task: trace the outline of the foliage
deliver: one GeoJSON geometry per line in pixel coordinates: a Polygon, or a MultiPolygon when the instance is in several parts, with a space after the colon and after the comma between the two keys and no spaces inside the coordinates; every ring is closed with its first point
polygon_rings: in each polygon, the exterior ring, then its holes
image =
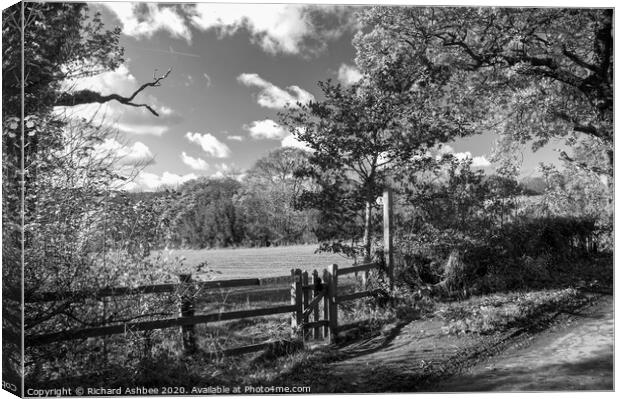
{"type": "MultiPolygon", "coordinates": [[[[553,275],[570,260],[588,256],[596,252],[601,238],[596,215],[573,210],[554,216],[532,213],[531,208],[519,208],[520,187],[515,179],[496,175],[486,177],[479,171],[471,170],[469,162],[459,161],[450,156],[444,156],[435,166],[422,173],[403,174],[399,181],[402,192],[400,209],[395,216],[399,271],[398,276],[407,284],[414,287],[434,286],[434,293],[466,295],[471,291],[482,292],[529,287],[544,286],[554,281],[553,275]]],[[[559,209],[567,209],[566,205],[554,200],[559,209]]],[[[583,192],[581,187],[574,192],[583,192]]]]}
{"type": "Polygon", "coordinates": [[[240,187],[240,183],[232,179],[212,179],[200,178],[185,183],[179,188],[177,198],[165,212],[163,217],[168,220],[170,233],[167,239],[170,244],[185,247],[196,247],[200,248],[218,246],[228,246],[241,243],[243,236],[242,226],[233,202],[233,197],[240,187]]]}
{"type": "Polygon", "coordinates": [[[471,123],[481,116],[489,128],[503,128],[506,133],[525,141],[534,139],[536,148],[554,137],[567,137],[569,144],[574,144],[581,133],[599,142],[608,163],[602,173],[610,174],[613,161],[613,80],[612,9],[507,8],[401,7],[373,7],[360,13],[363,28],[354,41],[357,51],[356,61],[363,71],[373,76],[389,75],[403,87],[414,87],[420,74],[424,72],[451,89],[450,93],[459,101],[464,95],[471,101],[469,109],[485,109],[484,114],[474,112],[465,116],[471,123]]]}
{"type": "Polygon", "coordinates": [[[529,177],[524,178],[519,182],[522,188],[524,195],[534,196],[543,194],[546,188],[545,181],[543,177],[539,176],[535,176],[529,177]]]}
{"type": "MultiPolygon", "coordinates": [[[[98,13],[90,13],[85,3],[69,3],[31,2],[24,4],[24,21],[21,17],[21,3],[3,10],[3,104],[3,123],[8,123],[10,118],[19,125],[21,112],[22,84],[24,92],[24,114],[31,119],[24,121],[24,143],[20,139],[21,134],[11,134],[3,129],[3,147],[4,161],[8,163],[8,182],[15,182],[15,174],[21,162],[21,145],[25,152],[24,166],[29,173],[25,178],[34,180],[37,168],[31,165],[45,135],[46,145],[59,145],[62,121],[56,120],[50,115],[57,98],[67,89],[62,85],[65,80],[93,75],[117,68],[123,61],[123,52],[119,44],[120,29],[106,30],[98,13]],[[22,28],[25,43],[23,55],[21,51],[22,28]],[[24,59],[24,71],[20,67],[22,54],[24,59]],[[39,122],[47,128],[43,131],[39,122]],[[22,73],[26,79],[22,82],[22,73]]],[[[18,185],[11,188],[18,192],[18,185]]]]}
{"type": "Polygon", "coordinates": [[[477,242],[484,241],[492,230],[510,218],[515,208],[514,196],[518,193],[518,186],[514,180],[495,175],[486,178],[481,170],[472,170],[471,160],[460,161],[451,155],[444,155],[430,167],[421,172],[417,169],[410,169],[398,178],[399,187],[402,192],[400,209],[395,216],[396,234],[402,251],[407,252],[417,248],[424,247],[437,253],[439,257],[445,259],[453,249],[466,250],[477,242]]]}
{"type": "MultiPolygon", "coordinates": [[[[115,69],[123,62],[123,51],[119,44],[120,27],[106,31],[99,13],[90,13],[87,5],[83,3],[24,3],[24,39],[27,44],[24,48],[25,69],[24,74],[26,78],[24,82],[26,114],[36,113],[43,114],[48,113],[62,90],[62,84],[65,80],[88,76],[115,69]]],[[[22,53],[17,50],[21,48],[21,8],[19,4],[3,10],[3,99],[3,108],[6,116],[18,116],[20,107],[21,80],[20,61],[22,53]]]]}
{"type": "MultiPolygon", "coordinates": [[[[62,135],[65,122],[54,117],[51,113],[55,100],[61,91],[62,80],[74,77],[87,76],[117,67],[122,61],[122,51],[118,44],[119,30],[105,31],[98,14],[89,15],[86,5],[75,3],[17,3],[3,10],[2,17],[3,54],[2,73],[2,114],[3,232],[3,289],[7,294],[3,299],[3,308],[8,315],[15,306],[7,296],[20,297],[22,274],[22,255],[28,262],[26,268],[30,273],[34,264],[42,260],[36,252],[23,253],[23,249],[37,243],[39,225],[44,223],[38,204],[38,187],[33,183],[39,174],[46,174],[54,165],[39,154],[39,149],[44,148],[47,154],[61,150],[64,143],[62,135]],[[26,44],[22,53],[22,34],[26,44]],[[24,106],[22,110],[22,87],[24,106]],[[22,5],[25,13],[22,20],[22,5]],[[22,111],[26,117],[21,119],[22,111]]],[[[4,326],[10,331],[20,334],[20,319],[16,318],[4,326]]],[[[8,363],[3,357],[4,370],[19,369],[18,362],[8,363]]],[[[19,349],[5,347],[5,354],[20,353],[19,349]]],[[[64,248],[59,248],[59,253],[54,253],[54,260],[64,255],[64,248]]],[[[58,202],[42,205],[58,209],[58,202]]],[[[43,190],[41,200],[50,192],[43,190]]],[[[60,215],[47,215],[52,218],[60,215]]]]}
{"type": "MultiPolygon", "coordinates": [[[[27,238],[24,248],[25,317],[23,327],[25,335],[39,334],[139,320],[176,314],[178,307],[178,295],[147,297],[136,295],[102,300],[94,295],[100,288],[120,286],[132,287],[152,283],[177,281],[176,273],[182,271],[181,266],[172,259],[148,258],[148,249],[143,246],[150,241],[156,227],[152,214],[142,206],[134,207],[126,193],[120,190],[126,178],[136,173],[120,174],[114,166],[118,161],[113,154],[101,150],[100,144],[110,137],[111,132],[99,126],[94,126],[84,121],[70,121],[65,124],[60,147],[43,146],[38,150],[36,159],[37,177],[31,184],[36,194],[28,198],[29,211],[25,216],[24,232],[27,238]],[[42,292],[86,292],[85,297],[69,294],[65,297],[51,302],[31,302],[34,296],[42,292]]],[[[48,346],[31,346],[26,340],[26,373],[30,376],[53,378],[54,373],[63,372],[75,373],[102,361],[102,352],[90,352],[91,342],[73,344],[61,343],[48,346]]],[[[114,339],[96,339],[95,346],[107,353],[119,350],[114,339]]],[[[10,289],[5,292],[14,298],[20,294],[10,289]]]]}
{"type": "Polygon", "coordinates": [[[560,172],[553,166],[545,165],[541,166],[546,186],[538,209],[532,211],[544,215],[553,215],[566,216],[571,215],[592,218],[599,218],[609,223],[613,214],[611,193],[604,180],[600,179],[595,173],[581,169],[571,164],[564,170],[560,172]]]}
{"type": "Polygon", "coordinates": [[[316,217],[315,212],[308,210],[295,210],[295,205],[301,194],[302,190],[313,191],[311,180],[297,175],[297,171],[307,166],[308,152],[298,149],[285,147],[272,151],[257,161],[244,178],[241,188],[234,198],[235,205],[239,210],[244,226],[244,244],[264,246],[273,244],[280,245],[286,245],[295,243],[313,241],[312,230],[316,228],[315,223],[316,217]]]}

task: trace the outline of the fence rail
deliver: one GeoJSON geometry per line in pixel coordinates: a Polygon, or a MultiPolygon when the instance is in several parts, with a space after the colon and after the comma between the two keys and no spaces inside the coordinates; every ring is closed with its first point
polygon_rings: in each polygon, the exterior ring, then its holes
{"type": "MultiPolygon", "coordinates": [[[[329,336],[333,342],[337,329],[337,305],[343,302],[375,295],[377,291],[362,291],[337,296],[338,284],[337,276],[381,267],[376,263],[365,264],[339,270],[336,264],[324,271],[324,279],[319,279],[316,269],[312,275],[312,284],[307,273],[299,269],[293,270],[287,278],[291,285],[291,304],[274,307],[196,315],[186,309],[193,309],[195,297],[192,292],[184,294],[181,301],[181,316],[172,318],[131,322],[120,324],[43,334],[32,334],[25,337],[26,345],[35,346],[51,343],[151,330],[181,327],[184,338],[184,344],[188,350],[195,345],[195,332],[192,327],[201,324],[287,313],[292,313],[292,323],[293,331],[301,331],[298,336],[302,339],[311,335],[318,340],[328,331],[321,331],[321,327],[331,330],[329,336]]],[[[134,288],[125,287],[107,288],[88,295],[89,298],[101,298],[111,296],[173,292],[181,288],[191,287],[195,290],[252,286],[285,282],[281,277],[265,279],[243,279],[202,282],[193,282],[190,275],[182,275],[182,283],[143,286],[134,288]]],[[[68,293],[42,293],[31,302],[57,300],[61,298],[78,298],[87,294],[79,291],[68,293]]],[[[252,345],[242,351],[251,348],[264,348],[269,343],[252,345]]],[[[231,354],[238,352],[231,349],[222,352],[231,354]]]]}
{"type": "MultiPolygon", "coordinates": [[[[171,293],[175,292],[185,284],[161,284],[132,287],[118,287],[104,288],[93,292],[92,290],[82,290],[58,292],[43,292],[27,294],[25,296],[26,303],[48,302],[69,300],[75,302],[86,299],[99,299],[107,297],[152,294],[171,293]]],[[[193,281],[191,284],[198,289],[207,290],[219,288],[233,288],[257,286],[266,286],[282,284],[286,284],[290,280],[290,276],[278,276],[278,277],[243,279],[220,280],[210,281],[193,281]]]]}
{"type": "Polygon", "coordinates": [[[201,315],[188,317],[181,317],[148,321],[126,323],[116,325],[75,330],[64,332],[26,336],[26,341],[27,345],[39,345],[47,343],[111,335],[124,333],[167,328],[182,326],[190,326],[212,322],[224,321],[238,319],[263,316],[277,314],[288,313],[294,310],[294,306],[278,306],[280,307],[266,308],[201,315]]]}
{"type": "Polygon", "coordinates": [[[381,291],[379,290],[370,290],[368,291],[364,291],[358,292],[342,295],[336,297],[336,303],[339,304],[343,302],[348,301],[359,299],[366,297],[371,297],[376,295],[381,291]]]}
{"type": "Polygon", "coordinates": [[[379,268],[379,265],[376,263],[371,263],[362,264],[353,266],[351,267],[340,269],[338,271],[338,276],[355,273],[368,271],[374,269],[379,268]]]}

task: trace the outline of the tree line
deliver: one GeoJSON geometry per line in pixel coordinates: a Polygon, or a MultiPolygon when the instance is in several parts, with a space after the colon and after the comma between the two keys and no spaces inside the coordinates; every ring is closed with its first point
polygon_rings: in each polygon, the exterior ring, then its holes
{"type": "Polygon", "coordinates": [[[297,175],[296,171],[307,163],[308,154],[300,149],[284,147],[272,151],[259,160],[244,175],[242,180],[233,177],[213,178],[203,177],[183,183],[178,187],[163,188],[153,193],[146,192],[129,194],[128,199],[137,207],[136,218],[147,208],[152,209],[155,225],[151,230],[157,232],[142,244],[143,248],[206,248],[243,246],[250,247],[260,247],[299,244],[317,243],[313,232],[316,225],[316,211],[309,209],[300,209],[296,204],[303,190],[311,189],[312,181],[297,175]]]}

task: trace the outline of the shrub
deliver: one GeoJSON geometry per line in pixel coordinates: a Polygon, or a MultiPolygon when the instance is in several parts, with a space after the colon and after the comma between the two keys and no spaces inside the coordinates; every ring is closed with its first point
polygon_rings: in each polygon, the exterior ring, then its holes
{"type": "Polygon", "coordinates": [[[466,296],[470,293],[485,293],[493,291],[510,290],[528,287],[537,288],[553,285],[555,281],[555,275],[577,259],[585,259],[597,252],[598,226],[592,218],[562,217],[541,217],[539,218],[521,218],[486,232],[485,236],[474,237],[454,232],[440,231],[429,228],[424,230],[412,241],[400,245],[400,252],[396,258],[398,279],[410,287],[419,288],[428,285],[436,286],[434,292],[443,295],[462,295],[466,296]]]}

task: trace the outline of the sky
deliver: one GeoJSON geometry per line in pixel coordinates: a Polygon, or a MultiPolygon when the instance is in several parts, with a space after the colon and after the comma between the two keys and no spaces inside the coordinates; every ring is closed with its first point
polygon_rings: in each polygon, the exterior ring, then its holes
{"type": "MultiPolygon", "coordinates": [[[[120,41],[125,50],[125,62],[117,70],[67,83],[73,89],[87,88],[106,93],[130,94],[142,84],[171,70],[159,87],[147,88],[134,101],[151,104],[161,116],[156,117],[144,109],[124,106],[114,102],[73,107],[64,111],[72,115],[98,118],[118,130],[118,136],[103,143],[104,148],[134,161],[143,160],[149,164],[127,189],[151,191],[162,185],[174,186],[199,176],[218,177],[233,173],[241,174],[271,150],[284,146],[304,146],[277,124],[278,114],[287,103],[306,102],[320,96],[317,82],[331,78],[348,85],[361,77],[354,64],[355,50],[351,42],[357,28],[354,15],[358,6],[311,6],[296,4],[172,4],[107,2],[90,4],[91,10],[101,11],[106,28],[120,27],[122,31],[120,41]]],[[[497,136],[486,134],[457,140],[446,148],[460,157],[471,157],[474,165],[492,173],[493,167],[489,160],[497,136]]],[[[558,163],[555,148],[565,148],[557,141],[534,153],[527,146],[523,147],[522,176],[535,175],[539,162],[558,163]]]]}

